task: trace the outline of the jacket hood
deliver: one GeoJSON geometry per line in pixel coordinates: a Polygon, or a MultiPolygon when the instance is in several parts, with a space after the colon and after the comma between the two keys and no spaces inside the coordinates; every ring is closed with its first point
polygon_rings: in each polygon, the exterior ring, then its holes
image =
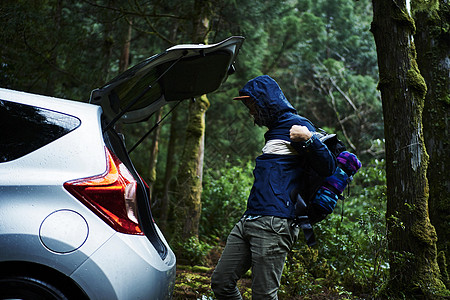
{"type": "Polygon", "coordinates": [[[262,126],[271,127],[275,122],[279,120],[281,116],[288,112],[296,114],[297,112],[293,106],[288,101],[276,81],[266,74],[255,78],[247,82],[245,86],[239,91],[240,95],[247,95],[255,99],[259,115],[255,119],[255,124],[262,126]]]}

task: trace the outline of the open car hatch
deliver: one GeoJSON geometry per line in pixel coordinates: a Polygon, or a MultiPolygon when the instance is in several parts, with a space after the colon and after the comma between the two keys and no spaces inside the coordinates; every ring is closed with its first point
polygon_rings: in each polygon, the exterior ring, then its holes
{"type": "Polygon", "coordinates": [[[226,79],[233,67],[234,61],[245,38],[238,36],[233,36],[221,42],[210,45],[199,45],[189,44],[177,45],[168,49],[162,53],[148,58],[122,73],[102,87],[91,91],[90,103],[101,105],[105,116],[110,123],[114,123],[119,120],[124,123],[132,123],[141,121],[146,119],[161,107],[170,102],[188,99],[215,91],[226,79]]]}

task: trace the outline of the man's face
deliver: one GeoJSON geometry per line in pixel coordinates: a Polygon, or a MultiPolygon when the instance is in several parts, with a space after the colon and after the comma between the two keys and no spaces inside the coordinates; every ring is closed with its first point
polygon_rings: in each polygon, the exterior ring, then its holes
{"type": "Polygon", "coordinates": [[[254,100],[255,99],[250,98],[248,99],[246,99],[242,100],[245,106],[249,109],[249,113],[254,117],[257,115],[257,111],[256,104],[254,100]]]}
{"type": "Polygon", "coordinates": [[[242,100],[244,104],[249,110],[250,115],[252,116],[256,125],[261,126],[262,126],[262,124],[259,115],[259,111],[257,107],[257,105],[254,99],[252,98],[248,98],[250,99],[246,99],[242,100]]]}

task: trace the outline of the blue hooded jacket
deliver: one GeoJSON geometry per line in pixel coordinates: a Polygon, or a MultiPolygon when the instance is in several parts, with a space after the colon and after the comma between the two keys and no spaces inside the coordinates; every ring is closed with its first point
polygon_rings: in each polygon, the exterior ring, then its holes
{"type": "Polygon", "coordinates": [[[288,141],[298,154],[287,155],[275,154],[263,154],[257,157],[254,172],[254,183],[248,199],[245,215],[257,215],[274,216],[291,219],[295,217],[295,206],[290,195],[292,190],[300,188],[306,174],[306,167],[309,166],[321,176],[326,177],[334,173],[336,166],[336,159],[322,142],[313,135],[311,144],[307,146],[302,142],[291,142],[289,129],[294,125],[304,125],[312,132],[316,131],[314,125],[307,119],[298,115],[296,110],[288,101],[275,80],[264,74],[251,80],[240,91],[240,95],[249,95],[256,101],[257,116],[254,121],[259,125],[265,126],[269,129],[265,134],[265,141],[276,139],[288,141]]]}

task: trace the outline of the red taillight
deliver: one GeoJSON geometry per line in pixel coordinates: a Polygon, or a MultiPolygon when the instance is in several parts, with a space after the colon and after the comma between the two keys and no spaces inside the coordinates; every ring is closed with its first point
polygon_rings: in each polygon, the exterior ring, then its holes
{"type": "Polygon", "coordinates": [[[107,164],[107,169],[104,174],[70,181],[64,183],[64,188],[92,210],[118,232],[133,234],[144,235],[139,225],[137,214],[136,197],[136,192],[137,184],[132,175],[122,162],[106,148],[107,164]]]}

